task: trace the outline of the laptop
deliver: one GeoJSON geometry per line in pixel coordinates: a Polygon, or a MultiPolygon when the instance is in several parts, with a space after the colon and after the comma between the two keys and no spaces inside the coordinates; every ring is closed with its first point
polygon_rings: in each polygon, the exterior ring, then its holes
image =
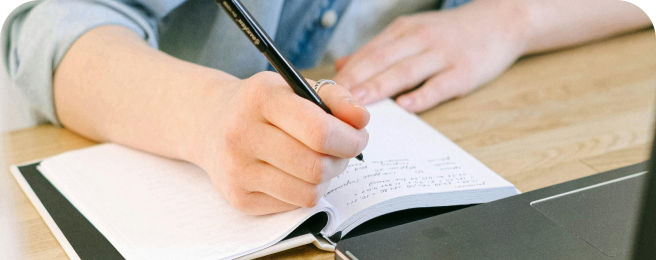
{"type": "Polygon", "coordinates": [[[414,210],[395,213],[378,218],[350,233],[337,243],[335,259],[343,260],[390,259],[656,259],[656,178],[646,170],[656,170],[656,140],[652,148],[652,156],[649,161],[567,182],[484,204],[437,209],[414,210]]]}

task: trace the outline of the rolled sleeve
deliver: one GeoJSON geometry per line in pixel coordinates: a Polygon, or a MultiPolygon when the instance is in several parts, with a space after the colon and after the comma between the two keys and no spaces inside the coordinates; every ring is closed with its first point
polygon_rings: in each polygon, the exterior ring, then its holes
{"type": "Polygon", "coordinates": [[[152,47],[157,48],[157,14],[134,1],[86,0],[48,0],[31,2],[20,7],[12,12],[4,24],[2,31],[2,49],[0,53],[7,74],[13,86],[18,88],[29,105],[30,113],[38,123],[50,123],[59,125],[55,108],[52,85],[54,72],[66,53],[75,41],[85,33],[99,26],[112,25],[124,26],[140,34],[152,47]]]}

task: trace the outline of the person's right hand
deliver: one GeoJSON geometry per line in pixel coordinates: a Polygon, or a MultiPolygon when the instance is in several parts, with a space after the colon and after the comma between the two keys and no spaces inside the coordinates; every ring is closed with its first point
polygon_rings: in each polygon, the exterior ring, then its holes
{"type": "Polygon", "coordinates": [[[349,91],[340,86],[325,84],[319,91],[319,95],[332,111],[333,115],[328,114],[315,104],[295,94],[279,74],[271,72],[262,72],[244,80],[235,80],[233,85],[224,87],[220,98],[214,99],[216,110],[198,118],[202,124],[197,139],[198,149],[192,162],[200,166],[209,174],[216,189],[237,210],[254,215],[260,215],[290,210],[300,207],[313,207],[324,194],[331,180],[345,170],[350,159],[361,153],[368,141],[368,134],[364,128],[369,120],[369,112],[351,98],[349,91]]]}

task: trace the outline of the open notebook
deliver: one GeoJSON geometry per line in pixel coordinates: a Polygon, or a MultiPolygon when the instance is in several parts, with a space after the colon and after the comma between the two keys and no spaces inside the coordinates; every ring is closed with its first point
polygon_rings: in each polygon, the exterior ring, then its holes
{"type": "MultiPolygon", "coordinates": [[[[215,190],[205,172],[193,164],[168,159],[113,144],[104,144],[65,153],[43,160],[38,169],[59,192],[102,233],[123,257],[130,259],[225,259],[240,257],[262,256],[262,250],[277,244],[291,243],[281,240],[306,221],[318,221],[322,243],[314,243],[324,249],[331,249],[331,243],[366,221],[384,214],[410,208],[473,204],[487,202],[517,194],[514,186],[493,172],[449,140],[412,114],[407,113],[389,99],[367,107],[372,115],[370,124],[367,128],[370,134],[370,143],[363,153],[366,157],[365,163],[352,159],[346,171],[332,181],[327,192],[316,207],[263,216],[248,216],[232,208],[215,190]]],[[[14,168],[14,175],[27,193],[30,188],[14,168]]],[[[312,242],[297,239],[296,244],[312,242]]]]}

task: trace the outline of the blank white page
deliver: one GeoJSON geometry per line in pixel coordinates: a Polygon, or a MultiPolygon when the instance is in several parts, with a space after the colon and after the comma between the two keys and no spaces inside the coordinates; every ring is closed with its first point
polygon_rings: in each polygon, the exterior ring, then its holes
{"type": "Polygon", "coordinates": [[[117,249],[126,259],[219,259],[244,255],[271,245],[283,238],[304,220],[315,213],[326,209],[327,205],[323,199],[317,207],[310,209],[306,208],[283,213],[264,216],[249,216],[234,209],[215,190],[205,172],[193,164],[163,158],[112,144],[104,144],[89,148],[66,153],[48,159],[42,162],[39,168],[44,175],[117,249]]]}

